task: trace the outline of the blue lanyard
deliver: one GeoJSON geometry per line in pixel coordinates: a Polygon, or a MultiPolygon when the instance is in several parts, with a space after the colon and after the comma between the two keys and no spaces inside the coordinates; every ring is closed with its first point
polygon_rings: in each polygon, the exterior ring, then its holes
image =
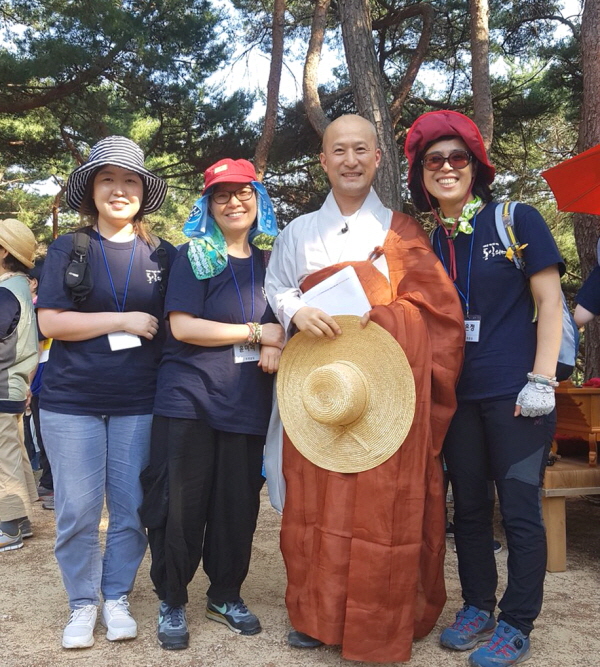
{"type": "Polygon", "coordinates": [[[245,310],[239,286],[231,263],[228,256],[228,263],[232,276],[235,287],[237,292],[242,314],[243,323],[254,321],[255,305],[255,296],[254,291],[255,285],[253,256],[251,251],[250,259],[251,263],[251,315],[249,320],[246,319],[245,310]]]}
{"type": "MultiPolygon", "coordinates": [[[[470,313],[470,297],[471,275],[472,260],[477,214],[475,214],[472,224],[473,231],[471,237],[467,275],[466,297],[457,284],[455,280],[454,282],[455,288],[465,303],[466,312],[467,318],[470,313]]],[[[447,273],[449,273],[443,256],[440,238],[441,233],[438,227],[437,241],[438,240],[439,255],[442,263],[447,273]]],[[[457,268],[457,278],[458,276],[458,266],[457,268]]]]}
{"type": "Polygon", "coordinates": [[[122,304],[119,304],[114,284],[107,259],[101,235],[98,231],[99,240],[102,253],[110,284],[117,309],[118,312],[124,312],[132,268],[137,242],[137,234],[134,238],[133,246],[129,263],[124,292],[123,297],[122,304]]]}

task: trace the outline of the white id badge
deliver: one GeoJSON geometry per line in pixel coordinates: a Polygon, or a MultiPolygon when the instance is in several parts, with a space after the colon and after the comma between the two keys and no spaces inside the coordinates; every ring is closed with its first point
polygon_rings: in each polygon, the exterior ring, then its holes
{"type": "Polygon", "coordinates": [[[117,351],[141,346],[142,344],[139,336],[123,331],[116,332],[108,333],[108,339],[111,351],[117,351]]]}
{"type": "Polygon", "coordinates": [[[465,319],[465,326],[466,342],[479,342],[481,317],[477,316],[471,316],[465,319]]]}
{"type": "Polygon", "coordinates": [[[234,363],[257,362],[260,360],[260,348],[259,344],[241,343],[233,346],[234,363]]]}

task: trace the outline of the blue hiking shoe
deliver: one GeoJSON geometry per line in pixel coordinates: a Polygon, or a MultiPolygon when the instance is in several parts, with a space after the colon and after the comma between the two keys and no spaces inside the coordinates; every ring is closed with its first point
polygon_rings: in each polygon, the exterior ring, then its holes
{"type": "Polygon", "coordinates": [[[252,635],[260,633],[262,629],[259,619],[249,610],[242,599],[240,598],[232,602],[218,603],[209,599],[207,600],[206,617],[211,620],[225,624],[232,631],[242,635],[252,635]]]}
{"type": "Polygon", "coordinates": [[[530,640],[518,630],[504,621],[500,621],[492,638],[484,645],[472,653],[469,658],[469,664],[473,667],[506,667],[523,662],[530,657],[530,640]]]}
{"type": "Polygon", "coordinates": [[[440,636],[440,641],[441,645],[454,650],[464,651],[475,647],[477,643],[489,640],[493,637],[496,624],[494,615],[488,612],[471,605],[464,605],[462,609],[457,613],[455,622],[450,626],[443,630],[440,636]]]}
{"type": "Polygon", "coordinates": [[[180,650],[188,648],[189,642],[189,635],[185,609],[185,605],[177,606],[170,606],[165,601],[161,601],[159,609],[158,619],[157,634],[158,640],[161,647],[167,650],[180,650]]]}

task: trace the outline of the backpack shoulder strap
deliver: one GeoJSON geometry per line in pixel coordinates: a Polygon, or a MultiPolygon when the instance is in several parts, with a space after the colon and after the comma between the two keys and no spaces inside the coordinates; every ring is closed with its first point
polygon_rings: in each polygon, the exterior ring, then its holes
{"type": "Polygon", "coordinates": [[[515,202],[506,201],[503,203],[497,203],[495,211],[495,217],[496,229],[502,243],[506,250],[506,255],[508,259],[514,263],[517,268],[524,271],[525,263],[522,255],[522,251],[525,246],[521,245],[516,237],[514,227],[514,213],[517,203],[515,202]]]}
{"type": "Polygon", "coordinates": [[[165,297],[167,288],[169,271],[169,257],[166,248],[159,246],[156,249],[156,255],[160,273],[160,283],[158,287],[159,293],[161,297],[165,297]]]}
{"type": "Polygon", "coordinates": [[[74,231],[72,238],[71,260],[66,270],[64,278],[65,285],[69,290],[74,303],[80,303],[84,301],[94,285],[88,262],[87,256],[89,249],[91,228],[87,227],[74,231]]]}
{"type": "Polygon", "coordinates": [[[90,237],[89,228],[84,228],[77,230],[73,233],[71,259],[81,262],[85,262],[90,243],[90,237]]]}

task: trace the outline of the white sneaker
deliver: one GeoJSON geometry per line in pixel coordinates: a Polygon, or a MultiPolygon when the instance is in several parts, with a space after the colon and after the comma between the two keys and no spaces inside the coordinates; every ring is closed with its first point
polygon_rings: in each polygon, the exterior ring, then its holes
{"type": "Polygon", "coordinates": [[[91,647],[94,643],[94,638],[93,633],[97,617],[97,606],[90,604],[72,610],[69,620],[63,632],[62,645],[66,649],[91,647]]]}
{"type": "Polygon", "coordinates": [[[101,619],[103,624],[107,629],[107,639],[111,641],[117,641],[136,638],[137,634],[137,624],[129,610],[129,603],[125,594],[117,600],[108,600],[103,603],[101,619]]]}

